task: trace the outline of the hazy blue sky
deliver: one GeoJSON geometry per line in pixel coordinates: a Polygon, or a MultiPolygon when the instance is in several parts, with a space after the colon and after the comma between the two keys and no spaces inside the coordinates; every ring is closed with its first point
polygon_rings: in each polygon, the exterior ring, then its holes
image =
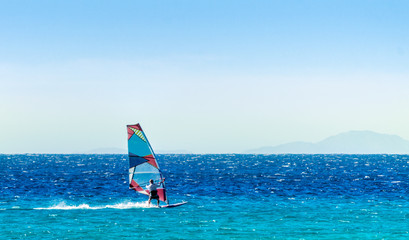
{"type": "Polygon", "coordinates": [[[0,1],[0,153],[20,153],[33,152],[62,153],[81,152],[100,147],[126,148],[126,124],[140,122],[155,150],[173,150],[182,149],[198,153],[241,152],[248,149],[296,141],[316,142],[326,137],[350,130],[367,130],[398,135],[409,140],[409,1],[346,1],[219,1],[106,1],[102,0],[72,1],[31,1],[0,1]]]}

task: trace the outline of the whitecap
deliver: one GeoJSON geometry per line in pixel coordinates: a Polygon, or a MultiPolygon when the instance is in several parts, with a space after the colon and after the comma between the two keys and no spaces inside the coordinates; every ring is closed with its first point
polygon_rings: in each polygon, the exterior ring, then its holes
{"type": "Polygon", "coordinates": [[[36,210],[70,210],[87,209],[91,210],[106,209],[121,209],[142,208],[157,208],[156,206],[152,205],[148,206],[146,202],[125,202],[113,204],[94,206],[89,206],[91,205],[85,203],[77,205],[69,205],[64,202],[62,202],[55,205],[48,207],[43,207],[33,208],[36,210]]]}

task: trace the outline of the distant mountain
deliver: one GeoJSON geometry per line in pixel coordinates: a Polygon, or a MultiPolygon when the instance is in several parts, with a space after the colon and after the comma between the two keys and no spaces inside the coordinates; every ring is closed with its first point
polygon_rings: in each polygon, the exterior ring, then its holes
{"type": "Polygon", "coordinates": [[[162,150],[158,149],[160,150],[155,150],[155,153],[158,154],[192,154],[192,152],[185,150],[182,149],[178,150],[162,150]]]}
{"type": "Polygon", "coordinates": [[[409,141],[406,140],[396,135],[382,134],[370,131],[352,131],[329,137],[317,143],[297,142],[289,143],[271,147],[264,147],[247,151],[245,153],[269,154],[292,153],[305,153],[309,154],[318,153],[328,154],[333,153],[360,154],[380,154],[384,153],[389,154],[409,154],[409,141]]]}
{"type": "MultiPolygon", "coordinates": [[[[128,154],[128,152],[126,149],[118,148],[98,148],[86,152],[85,154],[128,154]]],[[[154,152],[157,154],[191,154],[191,152],[184,150],[159,150],[154,152]]]]}
{"type": "Polygon", "coordinates": [[[128,154],[127,150],[119,148],[97,148],[89,151],[85,153],[87,154],[128,154]]]}

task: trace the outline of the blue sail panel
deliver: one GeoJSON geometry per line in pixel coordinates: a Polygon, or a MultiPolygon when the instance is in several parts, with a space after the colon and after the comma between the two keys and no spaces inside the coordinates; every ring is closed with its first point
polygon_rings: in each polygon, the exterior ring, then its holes
{"type": "Polygon", "coordinates": [[[145,159],[141,157],[134,155],[129,154],[129,160],[130,168],[137,166],[148,161],[148,160],[145,159]]]}
{"type": "Polygon", "coordinates": [[[152,154],[152,153],[147,142],[143,141],[140,137],[135,134],[128,140],[128,149],[129,153],[131,153],[135,155],[143,157],[144,156],[152,154]]]}

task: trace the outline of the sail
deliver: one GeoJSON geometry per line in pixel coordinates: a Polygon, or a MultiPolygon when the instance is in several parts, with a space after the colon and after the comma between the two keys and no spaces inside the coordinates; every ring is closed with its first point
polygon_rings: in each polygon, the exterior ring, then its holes
{"type": "MultiPolygon", "coordinates": [[[[146,189],[146,185],[149,185],[149,180],[153,179],[156,184],[159,184],[163,178],[161,173],[154,153],[139,123],[134,125],[127,125],[128,139],[128,147],[129,165],[130,163],[129,172],[129,178],[130,188],[142,194],[149,195],[149,190],[146,189]]],[[[166,202],[167,199],[164,184],[162,183],[158,189],[158,195],[160,200],[166,202]]]]}

